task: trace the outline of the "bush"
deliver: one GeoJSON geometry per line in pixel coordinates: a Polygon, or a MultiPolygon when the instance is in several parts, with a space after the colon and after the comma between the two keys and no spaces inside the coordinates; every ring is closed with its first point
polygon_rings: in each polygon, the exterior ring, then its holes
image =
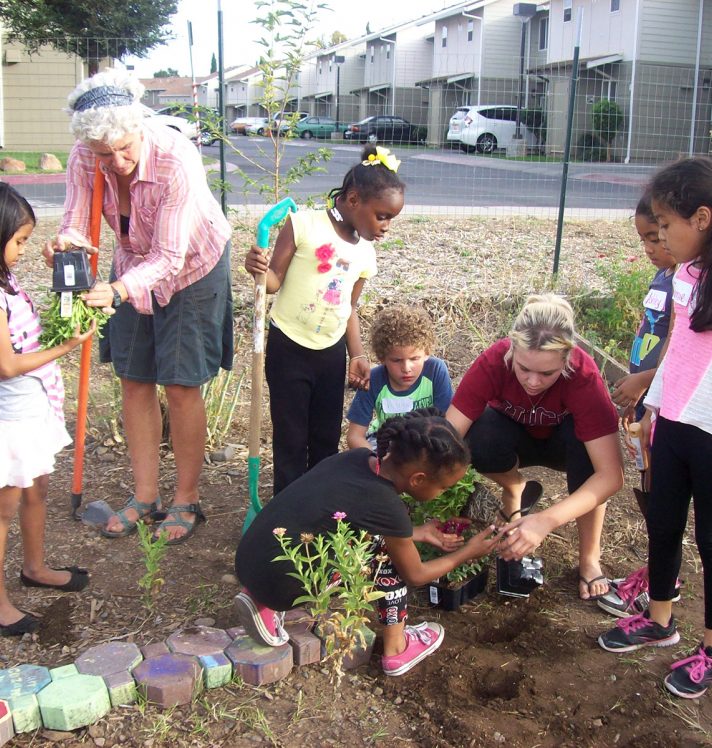
{"type": "Polygon", "coordinates": [[[608,294],[604,295],[587,292],[573,300],[578,326],[583,335],[610,355],[623,363],[627,363],[630,350],[641,319],[642,303],[655,270],[644,256],[637,257],[620,255],[601,262],[597,265],[597,273],[606,281],[609,288],[608,294]]]}
{"type": "Polygon", "coordinates": [[[605,143],[593,132],[585,132],[578,139],[575,152],[575,158],[580,161],[591,162],[605,162],[607,157],[607,148],[605,143]]]}

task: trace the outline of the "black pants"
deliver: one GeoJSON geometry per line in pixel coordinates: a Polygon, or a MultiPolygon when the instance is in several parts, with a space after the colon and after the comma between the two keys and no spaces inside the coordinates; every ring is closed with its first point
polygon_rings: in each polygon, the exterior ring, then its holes
{"type": "Polygon", "coordinates": [[[521,467],[542,466],[566,473],[568,492],[573,493],[593,474],[594,470],[584,443],[577,439],[574,432],[573,415],[566,416],[560,426],[554,427],[550,436],[545,439],[533,438],[523,426],[493,408],[487,407],[479,419],[472,424],[466,436],[471,453],[471,460],[474,468],[481,473],[506,473],[517,465],[521,467]]]}
{"type": "Polygon", "coordinates": [[[704,571],[705,627],[712,630],[712,483],[710,469],[712,465],[712,435],[696,427],[659,417],[656,422],[651,454],[651,484],[646,521],[649,539],[649,559],[650,595],[652,599],[662,601],[672,599],[682,557],[682,542],[687,522],[690,501],[692,497],[695,515],[695,538],[704,571]]]}
{"type": "Polygon", "coordinates": [[[406,583],[401,579],[390,558],[387,554],[387,550],[382,538],[377,536],[372,550],[375,555],[371,562],[371,569],[376,590],[384,593],[385,596],[377,600],[377,606],[379,622],[385,626],[397,625],[407,619],[407,601],[408,591],[406,583]]]}
{"type": "Polygon", "coordinates": [[[308,349],[294,342],[275,326],[271,324],[267,340],[265,369],[270,395],[270,409],[273,431],[274,491],[275,495],[317,463],[338,451],[342,423],[346,366],[346,354],[345,337],[329,348],[318,350],[308,349]]]}

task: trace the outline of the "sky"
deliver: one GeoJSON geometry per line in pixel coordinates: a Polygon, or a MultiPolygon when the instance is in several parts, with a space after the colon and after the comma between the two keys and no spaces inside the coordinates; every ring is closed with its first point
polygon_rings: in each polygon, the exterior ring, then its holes
{"type": "MultiPolygon", "coordinates": [[[[218,52],[217,34],[218,0],[179,0],[179,11],[171,19],[170,25],[175,40],[155,49],[145,58],[126,58],[125,63],[132,66],[139,77],[152,77],[155,71],[174,67],[180,75],[191,75],[188,36],[188,20],[192,23],[193,44],[192,51],[194,72],[196,76],[209,75],[212,54],[218,52]]],[[[457,0],[411,0],[386,3],[382,0],[324,0],[332,10],[322,10],[314,36],[324,36],[328,39],[336,29],[351,38],[364,35],[367,20],[372,31],[433,12],[452,4],[457,0]],[[384,4],[391,6],[384,11],[384,4]]],[[[262,48],[253,41],[262,29],[249,22],[258,15],[252,0],[222,0],[224,62],[225,68],[242,64],[254,64],[262,48]]]]}

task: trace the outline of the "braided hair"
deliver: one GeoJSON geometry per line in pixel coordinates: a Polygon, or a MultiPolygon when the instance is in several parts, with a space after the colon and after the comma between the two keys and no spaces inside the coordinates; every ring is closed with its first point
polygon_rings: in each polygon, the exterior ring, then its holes
{"type": "Polygon", "coordinates": [[[403,193],[405,189],[405,185],[395,172],[380,163],[375,166],[364,166],[362,161],[368,161],[369,155],[376,155],[376,146],[370,144],[365,146],[362,152],[360,161],[349,169],[344,178],[341,186],[333,189],[329,192],[328,197],[334,206],[340,198],[345,197],[349,190],[355,190],[361,200],[366,201],[388,190],[393,189],[403,193]]]}
{"type": "Polygon", "coordinates": [[[380,463],[387,454],[395,467],[399,467],[412,462],[426,463],[433,472],[439,473],[470,462],[469,450],[463,439],[437,408],[422,408],[387,420],[376,433],[377,457],[380,463]]]}

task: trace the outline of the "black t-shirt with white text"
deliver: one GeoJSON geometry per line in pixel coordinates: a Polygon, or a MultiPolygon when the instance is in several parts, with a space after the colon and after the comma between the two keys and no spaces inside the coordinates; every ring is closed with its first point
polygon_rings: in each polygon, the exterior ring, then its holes
{"type": "Polygon", "coordinates": [[[370,450],[363,448],[344,452],[325,459],[278,494],[258,513],[238,545],[235,561],[236,572],[240,581],[257,601],[275,610],[286,610],[293,607],[293,601],[304,592],[299,581],[287,575],[293,568],[291,562],[274,562],[274,558],[281,554],[281,547],[272,530],[279,527],[287,529],[285,535],[298,542],[302,532],[321,534],[336,530],[337,522],[332,516],[337,512],[345,512],[347,521],[354,530],[365,530],[373,535],[411,538],[413,530],[407,508],[390,481],[376,475],[369,467],[370,450]]]}

